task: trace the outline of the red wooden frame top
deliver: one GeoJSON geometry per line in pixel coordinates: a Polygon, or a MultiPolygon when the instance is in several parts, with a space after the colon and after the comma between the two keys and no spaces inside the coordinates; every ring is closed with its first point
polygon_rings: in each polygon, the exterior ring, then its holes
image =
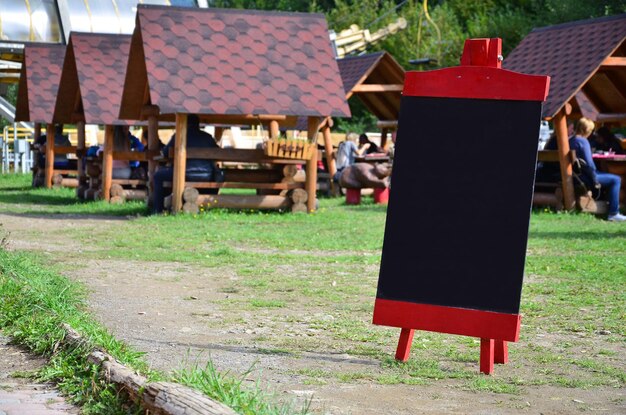
{"type": "Polygon", "coordinates": [[[546,76],[528,75],[501,69],[501,38],[491,39],[470,39],[466,41],[461,62],[461,66],[425,72],[410,71],[406,73],[405,83],[403,91],[403,96],[454,98],[508,100],[537,101],[541,102],[545,101],[548,94],[550,78],[546,76]]]}

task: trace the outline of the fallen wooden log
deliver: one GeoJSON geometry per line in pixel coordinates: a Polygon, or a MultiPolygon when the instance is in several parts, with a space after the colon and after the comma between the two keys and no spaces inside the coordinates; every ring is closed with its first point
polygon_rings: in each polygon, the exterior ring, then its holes
{"type": "MultiPolygon", "coordinates": [[[[118,362],[106,352],[99,350],[92,350],[87,358],[90,363],[100,365],[101,369],[100,374],[109,382],[114,383],[117,387],[126,392],[131,399],[152,415],[236,415],[235,411],[225,405],[215,401],[200,392],[186,386],[170,382],[150,382],[144,377],[118,362]]],[[[69,325],[63,324],[66,334],[64,341],[74,347],[85,346],[89,347],[88,343],[74,330],[69,325]]]]}
{"type": "Polygon", "coordinates": [[[77,178],[69,178],[63,177],[59,175],[55,175],[54,177],[53,175],[53,187],[58,188],[62,187],[77,188],[79,184],[77,178]]]}
{"type": "Polygon", "coordinates": [[[263,196],[259,195],[199,195],[197,202],[198,205],[204,205],[210,208],[225,208],[248,209],[273,209],[290,208],[292,203],[288,197],[273,195],[267,195],[263,196]]]}

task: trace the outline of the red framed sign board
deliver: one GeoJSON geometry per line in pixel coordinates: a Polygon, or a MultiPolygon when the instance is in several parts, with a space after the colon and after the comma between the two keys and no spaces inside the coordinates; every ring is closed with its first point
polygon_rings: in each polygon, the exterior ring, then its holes
{"type": "Polygon", "coordinates": [[[407,361],[415,329],[479,337],[481,341],[481,373],[492,373],[494,363],[507,363],[507,341],[518,341],[521,317],[519,310],[537,153],[541,107],[548,94],[549,77],[521,74],[501,69],[501,39],[471,39],[466,41],[460,67],[424,72],[410,72],[406,74],[399,119],[391,188],[373,323],[402,328],[395,359],[407,361]]]}

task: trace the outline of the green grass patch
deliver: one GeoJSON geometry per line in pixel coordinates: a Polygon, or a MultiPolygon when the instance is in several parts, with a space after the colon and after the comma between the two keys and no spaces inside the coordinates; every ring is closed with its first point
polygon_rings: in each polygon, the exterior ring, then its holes
{"type": "MultiPolygon", "coordinates": [[[[341,198],[320,200],[320,207],[314,214],[302,215],[274,212],[210,210],[197,215],[149,216],[84,230],[75,228],[59,231],[90,248],[81,254],[86,259],[117,259],[139,261],[176,261],[212,271],[223,270],[231,279],[220,279],[217,288],[227,298],[214,302],[224,316],[223,325],[266,326],[268,320],[277,324],[255,340],[266,350],[283,350],[296,358],[304,352],[349,354],[378,362],[377,372],[368,379],[358,379],[346,371],[332,377],[301,374],[310,382],[376,382],[382,384],[450,382],[469,390],[517,394],[527,385],[548,385],[556,387],[623,387],[626,383],[622,372],[626,362],[621,349],[626,339],[626,290],[626,262],[624,258],[626,225],[602,221],[590,215],[532,212],[521,304],[522,324],[520,343],[510,345],[511,363],[500,370],[497,381],[486,380],[478,372],[479,343],[477,339],[416,331],[409,362],[400,365],[391,358],[400,333],[398,329],[372,326],[371,319],[382,246],[386,208],[371,203],[367,197],[361,206],[347,206],[341,198]]],[[[35,209],[34,204],[7,203],[0,198],[0,208],[18,212],[35,209]]],[[[46,211],[74,209],[71,204],[46,204],[44,199],[36,208],[46,211]]],[[[0,177],[0,194],[11,186],[0,177]]],[[[59,269],[72,266],[69,261],[58,264],[59,269]]],[[[55,191],[37,190],[44,195],[56,195],[55,191]]],[[[85,204],[84,212],[88,212],[96,204],[85,204]]]]}
{"type": "Polygon", "coordinates": [[[148,213],[147,205],[142,202],[129,202],[122,204],[113,204],[103,201],[81,201],[77,199],[75,189],[71,188],[48,189],[44,188],[33,188],[31,184],[32,176],[28,174],[0,174],[0,209],[5,212],[24,214],[68,214],[91,215],[128,216],[144,215],[148,213]]]}

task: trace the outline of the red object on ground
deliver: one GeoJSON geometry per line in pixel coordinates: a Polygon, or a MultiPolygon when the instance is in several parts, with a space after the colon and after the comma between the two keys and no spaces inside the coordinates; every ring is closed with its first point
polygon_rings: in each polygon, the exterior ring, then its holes
{"type": "Polygon", "coordinates": [[[356,205],[360,204],[361,200],[361,190],[359,189],[354,189],[348,188],[346,194],[346,204],[351,205],[356,205]]]}
{"type": "Polygon", "coordinates": [[[386,204],[388,203],[389,195],[389,188],[375,188],[374,191],[374,202],[378,204],[386,204]]]}

